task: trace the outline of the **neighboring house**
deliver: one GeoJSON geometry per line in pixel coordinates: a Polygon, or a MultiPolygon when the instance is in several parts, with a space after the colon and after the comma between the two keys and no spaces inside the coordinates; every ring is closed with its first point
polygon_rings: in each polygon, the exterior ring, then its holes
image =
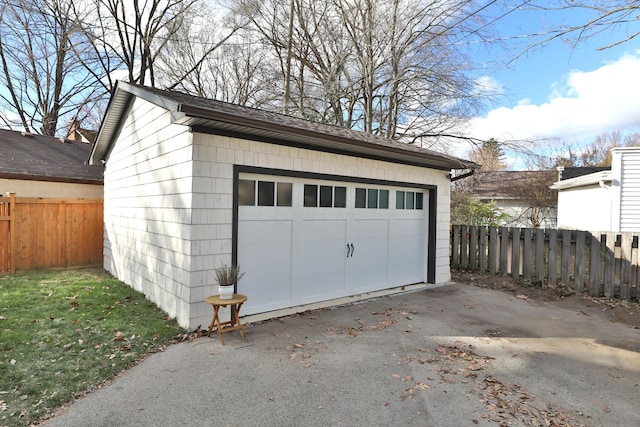
{"type": "Polygon", "coordinates": [[[619,147],[611,150],[612,156],[612,164],[610,169],[604,168],[585,170],[585,174],[574,176],[567,174],[567,169],[561,170],[561,179],[553,184],[551,188],[558,191],[558,228],[592,231],[602,231],[625,232],[640,231],[640,147],[619,147]]]}
{"type": "Polygon", "coordinates": [[[97,135],[97,131],[93,130],[86,129],[81,127],[81,123],[77,120],[74,120],[69,123],[67,130],[67,134],[66,139],[74,141],[83,142],[87,143],[92,144],[94,143],[97,135]]]}
{"type": "Polygon", "coordinates": [[[86,143],[22,132],[0,129],[0,194],[5,196],[10,192],[16,193],[16,197],[71,198],[103,198],[103,165],[92,166],[88,164],[91,145],[86,143]]]}
{"type": "Polygon", "coordinates": [[[249,297],[240,314],[254,314],[422,282],[441,283],[449,281],[449,235],[450,171],[478,165],[369,134],[193,96],[119,82],[116,86],[91,155],[92,163],[105,162],[105,235],[104,266],[112,274],[143,293],[187,328],[209,324],[213,310],[203,300],[215,292],[215,268],[237,263],[245,273],[236,290],[249,297]]]}
{"type": "Polygon", "coordinates": [[[556,228],[556,194],[548,189],[555,180],[556,176],[556,171],[549,171],[495,171],[477,172],[469,178],[471,191],[473,196],[487,202],[495,202],[497,208],[510,217],[502,225],[516,227],[556,228]]]}

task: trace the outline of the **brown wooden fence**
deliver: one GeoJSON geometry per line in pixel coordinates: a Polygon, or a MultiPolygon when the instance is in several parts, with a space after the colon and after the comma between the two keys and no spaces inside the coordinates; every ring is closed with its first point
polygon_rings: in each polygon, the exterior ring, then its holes
{"type": "Polygon", "coordinates": [[[541,282],[553,286],[562,284],[574,287],[577,293],[587,293],[592,296],[617,297],[623,299],[640,299],[638,289],[640,282],[638,239],[639,233],[590,232],[586,231],[497,227],[480,227],[460,225],[452,225],[451,230],[451,268],[475,270],[541,282]]]}
{"type": "Polygon", "coordinates": [[[103,201],[99,199],[74,199],[20,198],[11,193],[8,197],[0,197],[0,272],[4,273],[37,268],[72,267],[102,264],[103,244],[103,201]]]}

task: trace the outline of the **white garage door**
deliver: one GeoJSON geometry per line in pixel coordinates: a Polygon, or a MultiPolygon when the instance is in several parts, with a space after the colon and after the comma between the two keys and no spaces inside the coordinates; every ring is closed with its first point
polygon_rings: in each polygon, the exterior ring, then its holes
{"type": "Polygon", "coordinates": [[[245,274],[238,287],[238,292],[248,295],[248,301],[243,307],[243,314],[253,314],[424,281],[426,277],[426,263],[428,199],[424,191],[410,188],[251,174],[242,173],[238,187],[238,221],[237,260],[245,274]]]}

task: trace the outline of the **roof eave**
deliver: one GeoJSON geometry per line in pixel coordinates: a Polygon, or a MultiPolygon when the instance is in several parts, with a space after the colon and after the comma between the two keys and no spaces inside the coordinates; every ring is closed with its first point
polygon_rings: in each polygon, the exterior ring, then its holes
{"type": "Polygon", "coordinates": [[[580,176],[566,180],[558,181],[551,185],[550,188],[554,190],[563,190],[587,186],[592,185],[598,185],[602,182],[611,182],[612,178],[612,171],[602,171],[594,173],[580,176]]]}
{"type": "MultiPolygon", "coordinates": [[[[337,135],[333,135],[308,129],[288,126],[276,123],[271,123],[249,117],[230,114],[181,104],[179,111],[185,115],[179,122],[189,126],[191,118],[196,118],[210,120],[209,124],[213,130],[217,123],[239,126],[249,129],[258,129],[273,132],[283,136],[303,138],[307,140],[322,141],[340,144],[344,148],[350,149],[354,154],[358,154],[358,149],[377,152],[380,157],[395,161],[405,161],[411,164],[417,164],[443,170],[460,169],[476,169],[481,166],[472,162],[447,156],[437,153],[424,152],[409,150],[404,150],[390,146],[378,145],[368,142],[337,135]]],[[[246,135],[252,135],[248,131],[246,135]]]]}
{"type": "Polygon", "coordinates": [[[302,138],[313,141],[317,149],[328,148],[324,144],[340,144],[341,150],[352,154],[375,153],[378,158],[442,170],[461,169],[476,169],[481,166],[472,162],[438,153],[426,151],[408,150],[403,149],[321,132],[315,130],[289,126],[245,116],[207,109],[178,103],[146,90],[142,87],[119,81],[115,87],[105,115],[90,154],[89,163],[93,165],[105,161],[117,134],[123,123],[122,119],[134,98],[138,97],[171,111],[174,123],[189,126],[198,119],[206,121],[205,127],[215,130],[217,126],[224,124],[236,126],[250,138],[253,131],[269,131],[283,138],[302,138]]]}

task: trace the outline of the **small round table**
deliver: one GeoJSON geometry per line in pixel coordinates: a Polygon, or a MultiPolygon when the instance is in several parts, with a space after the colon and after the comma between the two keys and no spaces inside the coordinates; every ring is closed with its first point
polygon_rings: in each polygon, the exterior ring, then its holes
{"type": "Polygon", "coordinates": [[[223,333],[238,330],[242,339],[244,339],[243,327],[239,319],[239,312],[242,305],[247,299],[246,295],[238,294],[233,294],[232,299],[221,299],[219,295],[208,296],[205,300],[205,302],[213,306],[214,314],[208,329],[208,335],[209,337],[214,327],[215,327],[220,338],[222,345],[224,345],[224,340],[223,333]],[[220,307],[225,307],[227,306],[231,306],[231,320],[223,322],[221,322],[218,315],[220,307]]]}

